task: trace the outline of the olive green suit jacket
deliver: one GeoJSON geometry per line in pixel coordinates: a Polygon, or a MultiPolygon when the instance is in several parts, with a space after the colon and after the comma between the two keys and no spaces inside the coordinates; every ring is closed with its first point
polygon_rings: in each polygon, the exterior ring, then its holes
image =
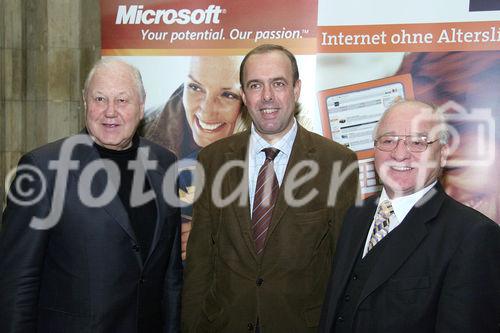
{"type": "Polygon", "coordinates": [[[310,132],[299,126],[274,210],[263,253],[257,256],[252,235],[248,194],[248,171],[247,150],[251,131],[242,132],[208,146],[200,152],[198,159],[204,169],[206,182],[194,207],[192,228],[187,250],[182,310],[183,332],[244,332],[254,330],[258,318],[261,333],[316,332],[322,304],[341,222],[346,211],[355,201],[358,187],[358,176],[356,156],[353,152],[332,141],[310,132]],[[235,193],[241,195],[229,204],[217,202],[219,194],[222,200],[235,193]],[[319,167],[315,175],[306,167],[300,167],[304,160],[319,167]],[[290,202],[290,196],[297,200],[313,196],[307,203],[290,202]],[[298,183],[292,185],[292,177],[298,183]]]}

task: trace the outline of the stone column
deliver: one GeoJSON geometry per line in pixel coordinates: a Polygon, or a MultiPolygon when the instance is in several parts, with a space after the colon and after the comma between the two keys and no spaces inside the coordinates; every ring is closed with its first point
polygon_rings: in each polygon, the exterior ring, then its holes
{"type": "MultiPolygon", "coordinates": [[[[44,144],[78,132],[83,126],[83,112],[81,98],[81,92],[86,74],[92,65],[100,56],[100,21],[99,0],[0,0],[0,145],[0,177],[2,185],[8,172],[14,168],[22,154],[44,144]]],[[[0,206],[3,207],[5,193],[3,185],[0,191],[0,206]]]]}
{"type": "Polygon", "coordinates": [[[4,179],[10,169],[15,166],[25,147],[25,138],[27,130],[24,126],[25,120],[26,80],[26,66],[24,13],[25,1],[5,0],[1,0],[0,21],[0,132],[0,178],[1,182],[0,197],[2,204],[4,203],[4,179]]]}

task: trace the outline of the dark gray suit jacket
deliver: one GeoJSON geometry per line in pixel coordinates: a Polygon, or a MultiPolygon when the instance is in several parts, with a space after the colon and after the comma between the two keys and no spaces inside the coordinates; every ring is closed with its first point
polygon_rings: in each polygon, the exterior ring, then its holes
{"type": "MultiPolygon", "coordinates": [[[[79,144],[73,149],[72,159],[78,163],[76,170],[70,170],[64,187],[66,192],[59,191],[54,197],[54,188],[56,181],[56,171],[48,167],[50,161],[58,159],[64,140],[51,143],[21,157],[15,183],[27,174],[26,168],[36,167],[46,181],[46,188],[41,200],[28,206],[8,200],[3,216],[3,223],[0,235],[0,333],[27,332],[75,333],[80,332],[138,332],[138,327],[142,327],[142,332],[177,332],[179,328],[180,297],[182,274],[180,255],[180,210],[167,204],[163,199],[161,186],[166,171],[175,161],[174,155],[160,146],[141,138],[139,148],[149,147],[149,160],[157,161],[157,168],[146,173],[156,198],[157,215],[156,228],[150,250],[144,262],[138,252],[137,241],[125,210],[118,196],[103,206],[93,208],[81,202],[78,192],[78,186],[91,187],[95,198],[103,193],[107,180],[104,172],[98,172],[92,180],[83,180],[82,170],[101,159],[93,145],[79,144]],[[33,216],[45,218],[56,203],[62,203],[62,214],[56,225],[47,230],[36,230],[29,226],[33,216]]],[[[28,182],[34,191],[43,190],[43,183],[37,178],[28,182]]],[[[18,187],[12,185],[11,192],[15,197],[21,195],[18,187]]]]}
{"type": "MultiPolygon", "coordinates": [[[[352,332],[416,333],[427,332],[485,332],[498,333],[500,322],[500,227],[483,215],[449,197],[438,183],[413,207],[399,226],[391,232],[391,241],[385,244],[357,302],[352,332]]],[[[347,213],[340,236],[334,262],[334,266],[322,312],[319,332],[331,332],[338,314],[338,306],[358,255],[364,246],[368,230],[374,216],[377,203],[375,196],[366,200],[362,207],[352,207],[347,213]]]]}

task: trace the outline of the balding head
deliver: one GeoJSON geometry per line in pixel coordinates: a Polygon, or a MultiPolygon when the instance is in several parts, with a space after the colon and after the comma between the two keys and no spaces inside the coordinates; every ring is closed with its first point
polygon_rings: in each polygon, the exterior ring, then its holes
{"type": "Polygon", "coordinates": [[[138,94],[144,104],[146,96],[145,90],[143,84],[142,77],[139,70],[135,67],[128,63],[122,60],[115,58],[100,58],[93,66],[89,72],[85,81],[83,90],[83,94],[84,100],[88,89],[89,85],[96,72],[101,69],[106,68],[116,70],[124,73],[128,73],[131,75],[138,94]]]}

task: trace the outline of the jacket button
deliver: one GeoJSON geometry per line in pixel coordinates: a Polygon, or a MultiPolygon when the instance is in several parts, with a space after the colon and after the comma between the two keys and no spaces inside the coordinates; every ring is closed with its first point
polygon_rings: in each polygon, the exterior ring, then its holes
{"type": "Polygon", "coordinates": [[[350,301],[351,297],[350,295],[345,295],[344,299],[345,299],[346,302],[350,301]]]}
{"type": "Polygon", "coordinates": [[[253,331],[254,327],[252,323],[248,323],[247,326],[248,331],[253,331]]]}
{"type": "Polygon", "coordinates": [[[344,318],[342,316],[338,316],[337,319],[338,322],[344,322],[344,318]]]}
{"type": "Polygon", "coordinates": [[[140,246],[136,244],[134,244],[132,248],[133,248],[134,251],[139,252],[140,250],[140,246]]]}
{"type": "Polygon", "coordinates": [[[258,278],[256,281],[256,285],[259,286],[261,286],[262,285],[264,280],[262,278],[258,278]]]}
{"type": "Polygon", "coordinates": [[[352,280],[357,280],[358,278],[358,277],[355,273],[352,278],[352,280]]]}

